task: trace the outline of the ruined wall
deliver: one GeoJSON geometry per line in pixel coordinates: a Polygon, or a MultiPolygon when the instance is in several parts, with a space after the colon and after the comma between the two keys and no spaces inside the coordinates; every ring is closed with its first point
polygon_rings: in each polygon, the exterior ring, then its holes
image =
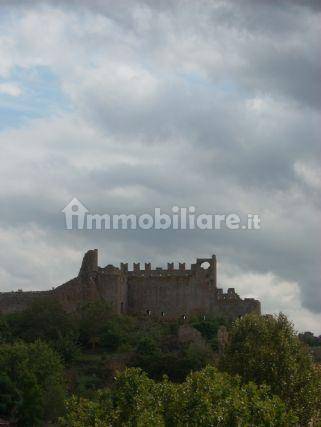
{"type": "Polygon", "coordinates": [[[85,253],[80,270],[78,276],[79,277],[86,280],[89,277],[93,274],[98,272],[98,251],[99,250],[95,249],[94,250],[90,250],[85,253]]]}
{"type": "Polygon", "coordinates": [[[52,291],[43,291],[25,292],[19,291],[17,292],[10,292],[0,293],[0,314],[5,314],[17,312],[21,311],[25,309],[36,299],[52,296],[52,291]]]}
{"type": "Polygon", "coordinates": [[[211,287],[207,282],[199,283],[193,276],[173,275],[162,274],[156,275],[156,274],[149,277],[133,275],[128,278],[128,312],[131,314],[143,314],[150,310],[153,316],[160,317],[162,313],[171,318],[193,313],[210,312],[215,300],[215,288],[211,287]]]}
{"type": "Polygon", "coordinates": [[[99,296],[94,285],[94,281],[91,279],[84,281],[78,277],[77,277],[56,288],[54,291],[53,297],[57,299],[65,310],[69,312],[75,311],[79,306],[87,302],[98,300],[99,296]]]}
{"type": "Polygon", "coordinates": [[[197,277],[191,276],[183,277],[179,276],[152,276],[148,278],[143,276],[131,276],[128,281],[128,313],[134,315],[150,314],[153,317],[177,318],[185,315],[189,316],[197,314],[221,316],[232,320],[251,312],[261,314],[260,302],[254,299],[241,299],[235,292],[231,294],[230,289],[228,293],[224,294],[221,289],[215,289],[208,283],[198,281],[197,277]]]}
{"type": "Polygon", "coordinates": [[[97,300],[100,296],[96,284],[98,276],[98,249],[90,250],[85,253],[79,273],[77,277],[56,288],[53,292],[53,296],[58,300],[66,311],[70,312],[76,310],[81,305],[88,302],[97,300]]]}
{"type": "Polygon", "coordinates": [[[100,298],[110,303],[112,308],[115,313],[119,314],[123,314],[127,312],[127,277],[121,271],[121,270],[113,266],[108,266],[104,269],[99,269],[99,272],[96,284],[98,293],[100,298]]]}
{"type": "Polygon", "coordinates": [[[226,294],[223,293],[221,289],[218,289],[217,303],[216,312],[221,316],[232,320],[245,315],[249,313],[261,314],[261,305],[259,301],[252,298],[241,299],[237,293],[236,295],[234,288],[229,288],[226,294]]]}
{"type": "Polygon", "coordinates": [[[74,311],[81,305],[92,301],[101,300],[108,302],[117,314],[125,313],[127,309],[127,282],[126,277],[119,268],[109,265],[104,268],[98,267],[98,258],[97,250],[91,250],[85,254],[78,277],[60,286],[54,290],[54,297],[58,299],[66,311],[74,311]]]}
{"type": "Polygon", "coordinates": [[[133,314],[144,314],[148,312],[153,316],[158,317],[165,316],[169,318],[173,318],[189,314],[206,313],[211,312],[216,303],[216,259],[214,256],[209,259],[200,259],[187,270],[184,263],[180,263],[178,269],[175,269],[173,263],[169,263],[167,269],[158,268],[152,271],[150,264],[145,264],[145,269],[141,270],[139,264],[134,264],[133,272],[127,272],[128,292],[128,313],[133,314]],[[204,269],[202,265],[208,262],[208,268],[204,269]]]}
{"type": "Polygon", "coordinates": [[[157,268],[153,270],[150,263],[146,263],[144,269],[141,269],[139,264],[134,264],[132,272],[128,270],[128,264],[121,264],[120,268],[109,265],[103,268],[98,267],[98,250],[90,250],[85,255],[78,276],[53,290],[45,292],[18,292],[0,293],[0,313],[6,313],[23,310],[31,304],[34,299],[41,297],[49,296],[57,299],[66,311],[70,312],[76,310],[78,306],[92,301],[103,300],[109,303],[117,314],[127,313],[134,315],[150,315],[157,317],[175,318],[186,315],[201,314],[215,314],[233,319],[250,312],[261,313],[259,301],[252,299],[241,299],[231,287],[225,295],[222,290],[217,288],[217,276],[216,257],[197,259],[196,263],[191,265],[191,269],[186,269],[185,263],[179,263],[178,268],[174,269],[174,263],[169,263],[167,269],[157,268]]]}

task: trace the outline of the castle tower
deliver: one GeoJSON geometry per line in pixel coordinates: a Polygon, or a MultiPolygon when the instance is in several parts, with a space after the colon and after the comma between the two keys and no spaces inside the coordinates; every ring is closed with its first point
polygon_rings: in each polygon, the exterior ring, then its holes
{"type": "Polygon", "coordinates": [[[197,258],[196,262],[197,263],[192,266],[194,267],[194,271],[198,272],[206,270],[208,273],[208,277],[210,280],[214,288],[217,288],[217,266],[216,255],[212,255],[212,257],[210,258],[197,258]]]}
{"type": "Polygon", "coordinates": [[[93,249],[95,250],[90,250],[86,252],[83,258],[82,264],[79,272],[78,277],[83,278],[87,278],[93,273],[98,271],[98,249],[93,249]]]}

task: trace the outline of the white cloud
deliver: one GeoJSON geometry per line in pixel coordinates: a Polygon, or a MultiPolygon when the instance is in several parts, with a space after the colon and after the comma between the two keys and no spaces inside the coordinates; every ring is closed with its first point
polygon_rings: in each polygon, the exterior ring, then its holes
{"type": "Polygon", "coordinates": [[[301,161],[297,161],[294,165],[294,169],[295,171],[302,180],[309,186],[316,189],[321,190],[321,169],[320,167],[315,165],[316,164],[305,164],[307,163],[301,161]]]}
{"type": "Polygon", "coordinates": [[[304,331],[309,330],[320,335],[320,330],[321,314],[313,313],[302,306],[301,299],[301,293],[300,288],[297,282],[284,281],[276,276],[272,273],[263,274],[251,273],[241,273],[233,275],[223,275],[222,280],[224,288],[233,287],[237,289],[237,292],[244,297],[255,298],[261,300],[262,312],[266,314],[277,314],[282,312],[288,316],[294,323],[296,328],[300,331],[304,331]]]}
{"type": "Polygon", "coordinates": [[[19,85],[15,83],[8,82],[6,83],[0,83],[0,93],[14,97],[17,97],[21,95],[22,93],[22,91],[19,85]]]}

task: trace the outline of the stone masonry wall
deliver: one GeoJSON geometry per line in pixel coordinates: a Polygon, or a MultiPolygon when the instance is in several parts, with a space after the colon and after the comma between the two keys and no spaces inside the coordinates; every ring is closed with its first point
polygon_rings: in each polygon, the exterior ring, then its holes
{"type": "Polygon", "coordinates": [[[44,291],[26,292],[19,291],[15,292],[10,292],[0,293],[0,314],[6,314],[21,311],[25,309],[36,299],[43,298],[43,297],[52,296],[52,291],[44,291]]]}
{"type": "Polygon", "coordinates": [[[79,305],[92,301],[101,300],[107,301],[118,314],[144,315],[148,314],[156,317],[177,318],[184,315],[203,314],[213,314],[231,318],[235,318],[250,312],[261,313],[260,301],[252,299],[241,299],[231,287],[225,295],[217,286],[216,257],[197,259],[196,263],[191,265],[191,269],[186,269],[185,263],[180,263],[176,270],[173,263],[169,263],[167,269],[157,268],[153,270],[150,263],[146,263],[144,269],[141,269],[139,264],[134,264],[132,272],[128,270],[128,264],[121,263],[120,268],[109,265],[103,268],[98,266],[98,250],[90,250],[85,255],[78,276],[51,291],[37,292],[18,292],[0,293],[0,313],[7,313],[22,310],[29,306],[34,299],[47,296],[58,299],[65,310],[69,312],[76,310],[79,305]]]}

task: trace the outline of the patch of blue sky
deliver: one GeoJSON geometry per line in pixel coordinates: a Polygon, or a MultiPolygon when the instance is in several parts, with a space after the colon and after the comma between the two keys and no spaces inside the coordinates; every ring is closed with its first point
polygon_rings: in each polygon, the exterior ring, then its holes
{"type": "Polygon", "coordinates": [[[19,86],[21,93],[19,96],[14,96],[0,92],[0,132],[11,128],[19,128],[29,121],[36,118],[50,117],[64,113],[72,110],[72,105],[67,96],[62,92],[59,80],[49,67],[38,66],[32,68],[26,69],[18,67],[14,69],[8,78],[4,79],[0,79],[0,84],[12,83],[19,86]]]}
{"type": "Polygon", "coordinates": [[[234,94],[242,91],[237,83],[231,79],[225,78],[227,79],[215,79],[210,76],[206,76],[200,73],[194,72],[190,72],[186,73],[183,73],[179,76],[192,86],[192,85],[196,85],[205,87],[210,90],[225,94],[234,94]]]}
{"type": "Polygon", "coordinates": [[[185,82],[191,89],[199,87],[200,88],[204,88],[208,91],[212,91],[224,95],[234,95],[241,96],[246,94],[245,88],[239,85],[236,81],[231,78],[219,78],[215,79],[209,75],[195,71],[181,72],[178,71],[177,74],[168,73],[167,76],[164,72],[160,73],[146,61],[143,61],[142,64],[147,71],[151,72],[152,75],[155,75],[160,78],[170,80],[174,78],[178,78],[185,82]]]}

